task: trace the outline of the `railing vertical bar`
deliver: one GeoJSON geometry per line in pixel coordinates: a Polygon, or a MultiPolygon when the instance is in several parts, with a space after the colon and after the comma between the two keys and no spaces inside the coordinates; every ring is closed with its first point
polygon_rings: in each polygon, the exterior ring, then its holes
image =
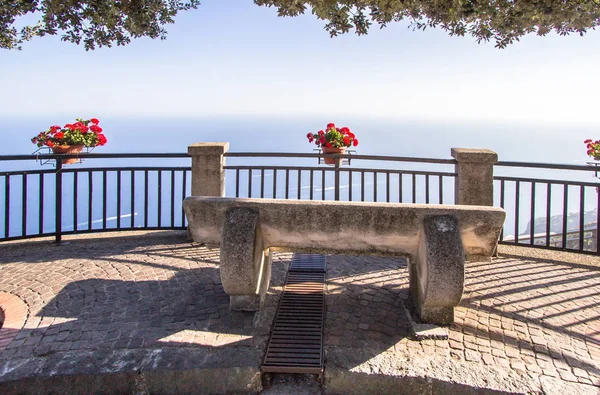
{"type": "MultiPolygon", "coordinates": [[[[505,193],[505,181],[503,180],[501,180],[500,185],[500,207],[504,208],[505,196],[504,191],[505,193]]],[[[501,241],[503,241],[504,231],[505,226],[503,224],[503,227],[502,227],[499,239],[501,241]]]]}
{"type": "Polygon", "coordinates": [[[546,247],[550,246],[550,242],[551,220],[551,183],[549,182],[547,183],[546,200],[546,247]]]}
{"type": "Polygon", "coordinates": [[[349,201],[352,201],[352,192],[353,188],[352,179],[352,173],[354,173],[350,170],[348,173],[349,193],[349,201]]]}
{"type": "Polygon", "coordinates": [[[289,169],[286,169],[285,176],[285,199],[289,199],[289,169]]]}
{"type": "Polygon", "coordinates": [[[248,192],[247,197],[250,198],[251,198],[252,188],[252,169],[249,169],[248,172],[248,192]]]}
{"type": "Polygon", "coordinates": [[[518,244],[519,226],[519,222],[520,208],[519,204],[520,198],[520,182],[516,180],[515,201],[515,237],[514,235],[515,240],[515,244],[518,244]]]}
{"type": "Polygon", "coordinates": [[[402,203],[403,201],[403,174],[401,173],[399,173],[399,203],[402,203]]]}
{"type": "Polygon", "coordinates": [[[103,176],[103,208],[102,225],[102,229],[106,229],[107,219],[107,171],[105,170],[102,172],[103,176]]]}
{"type": "Polygon", "coordinates": [[[322,191],[321,194],[322,195],[321,200],[325,200],[325,180],[326,174],[325,170],[322,170],[321,191],[322,191]]]}
{"type": "Polygon", "coordinates": [[[387,172],[386,173],[386,202],[390,203],[390,175],[389,171],[387,172]]]}
{"type": "Polygon", "coordinates": [[[568,184],[564,184],[563,193],[563,213],[562,236],[562,248],[566,249],[567,247],[567,232],[568,210],[568,184]]]}
{"type": "Polygon", "coordinates": [[[535,229],[535,202],[536,184],[535,182],[531,182],[531,202],[530,223],[530,245],[532,246],[534,245],[535,229]]]}
{"type": "Polygon", "coordinates": [[[148,170],[144,170],[144,227],[147,228],[148,226],[148,211],[149,207],[148,203],[149,189],[149,174],[148,170]]]}
{"type": "Polygon", "coordinates": [[[171,192],[170,199],[171,202],[170,207],[170,221],[171,227],[175,227],[175,171],[171,169],[171,189],[170,194],[171,192]]]}
{"type": "Polygon", "coordinates": [[[597,200],[596,205],[597,203],[596,210],[597,214],[596,231],[595,244],[596,242],[596,253],[600,254],[600,191],[597,186],[597,200]]]}
{"type": "Polygon", "coordinates": [[[40,174],[39,183],[39,235],[43,234],[44,214],[44,174],[40,174]]]}
{"type": "Polygon", "coordinates": [[[277,197],[277,169],[274,169],[273,172],[273,198],[276,199],[277,197]]]}
{"type": "Polygon", "coordinates": [[[439,204],[443,204],[443,176],[439,175],[441,176],[438,176],[439,180],[439,204]]]}
{"type": "Polygon", "coordinates": [[[300,200],[301,198],[301,170],[298,170],[297,172],[298,176],[297,174],[298,179],[297,186],[298,191],[297,192],[297,199],[300,200]]]}
{"type": "Polygon", "coordinates": [[[581,251],[585,250],[584,249],[584,243],[585,221],[584,211],[585,199],[585,192],[584,188],[585,188],[582,184],[580,187],[580,213],[579,211],[580,216],[579,220],[580,224],[579,229],[579,246],[578,250],[581,251]]]}
{"type": "Polygon", "coordinates": [[[314,190],[313,186],[314,182],[314,170],[310,170],[310,176],[309,183],[310,181],[309,198],[311,200],[313,200],[314,190]]]}
{"type": "Polygon", "coordinates": [[[93,177],[92,170],[89,170],[88,173],[88,230],[92,230],[93,200],[93,177]]]}
{"type": "Polygon", "coordinates": [[[7,175],[3,176],[5,177],[5,215],[4,230],[5,238],[9,238],[9,234],[10,212],[10,178],[11,176],[7,174],[7,175]]]}
{"type": "Polygon", "coordinates": [[[78,178],[79,172],[74,172],[73,175],[73,229],[76,233],[78,229],[78,178]]]}
{"type": "Polygon", "coordinates": [[[158,199],[157,206],[157,216],[158,214],[157,222],[157,226],[161,228],[162,222],[162,191],[162,171],[158,169],[157,174],[158,172],[157,193],[158,193],[157,198],[158,199]]]}
{"type": "Polygon", "coordinates": [[[365,200],[365,172],[363,171],[361,171],[361,201],[364,202],[365,200]]]}
{"type": "MultiPolygon", "coordinates": [[[[186,197],[187,191],[187,171],[183,169],[182,174],[183,179],[182,182],[182,200],[186,197]]],[[[185,210],[184,212],[183,207],[182,205],[181,214],[181,227],[185,226],[185,210]]],[[[239,185],[239,177],[236,182],[237,185],[239,185]]],[[[238,176],[239,176],[239,172],[238,171],[238,176]]]]}
{"type": "Polygon", "coordinates": [[[334,170],[334,198],[335,202],[340,200],[340,177],[339,162],[336,161],[336,164],[334,170]]]}
{"type": "Polygon", "coordinates": [[[62,239],[62,160],[56,160],[56,169],[55,192],[56,199],[55,202],[55,242],[59,243],[62,239]]]}
{"type": "Polygon", "coordinates": [[[118,172],[117,170],[116,191],[116,198],[117,208],[116,206],[117,216],[116,220],[117,222],[116,226],[119,230],[121,227],[121,194],[122,172],[120,169],[118,172]]]}
{"type": "Polygon", "coordinates": [[[131,228],[135,227],[134,217],[135,219],[135,172],[133,169],[131,172],[131,176],[130,185],[131,183],[130,192],[130,196],[131,202],[130,200],[131,210],[131,228]]]}
{"type": "Polygon", "coordinates": [[[377,202],[377,188],[378,178],[378,174],[377,172],[373,172],[373,195],[374,193],[373,201],[376,202],[377,202]]]}
{"type": "Polygon", "coordinates": [[[240,169],[236,169],[236,192],[235,197],[239,197],[240,185],[240,169]]]}
{"type": "Polygon", "coordinates": [[[430,177],[431,176],[427,175],[425,177],[425,203],[428,204],[429,204],[429,192],[430,186],[429,188],[430,181],[430,177]]]}
{"type": "Polygon", "coordinates": [[[412,203],[416,203],[416,174],[413,173],[412,176],[412,203]]]}
{"type": "Polygon", "coordinates": [[[265,172],[264,168],[262,169],[261,170],[261,176],[260,197],[263,198],[264,198],[264,184],[265,172]]]}
{"type": "Polygon", "coordinates": [[[26,235],[27,213],[27,173],[23,173],[22,180],[22,216],[21,220],[22,220],[21,228],[22,232],[21,233],[23,237],[26,235]]]}

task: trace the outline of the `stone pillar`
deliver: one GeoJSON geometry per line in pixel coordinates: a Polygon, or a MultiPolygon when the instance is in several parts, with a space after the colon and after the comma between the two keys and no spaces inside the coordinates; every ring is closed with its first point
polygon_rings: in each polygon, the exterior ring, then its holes
{"type": "Polygon", "coordinates": [[[191,186],[192,196],[225,196],[225,172],[224,168],[225,162],[224,154],[229,150],[229,142],[217,142],[215,143],[194,143],[188,147],[188,153],[192,158],[192,175],[191,186]]]}
{"type": "Polygon", "coordinates": [[[451,148],[451,156],[457,160],[456,169],[457,174],[455,184],[455,204],[464,205],[470,205],[493,206],[493,165],[498,162],[498,155],[492,150],[484,149],[451,148]]]}

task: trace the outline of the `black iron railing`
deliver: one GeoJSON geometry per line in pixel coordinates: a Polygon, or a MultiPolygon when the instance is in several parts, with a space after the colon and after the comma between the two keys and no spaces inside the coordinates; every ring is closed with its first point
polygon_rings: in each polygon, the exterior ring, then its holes
{"type": "MultiPolygon", "coordinates": [[[[3,218],[0,222],[3,231],[0,240],[12,240],[37,237],[54,236],[57,241],[61,241],[63,235],[71,234],[140,229],[185,229],[186,224],[181,205],[183,198],[189,194],[190,166],[141,166],[99,167],[63,166],[62,160],[69,158],[83,158],[87,161],[113,159],[133,160],[150,159],[172,159],[185,158],[188,163],[190,158],[185,154],[76,154],[72,155],[39,155],[34,159],[49,166],[40,169],[30,166],[30,170],[0,171],[0,188],[4,203],[3,218]]],[[[32,155],[0,156],[0,163],[11,161],[32,161],[32,155]]]]}
{"type": "Polygon", "coordinates": [[[517,169],[519,173],[535,175],[531,177],[498,175],[494,177],[496,195],[495,204],[507,209],[507,219],[499,241],[504,244],[524,245],[539,248],[573,251],[584,253],[599,254],[598,237],[600,226],[600,195],[598,191],[597,168],[593,166],[551,164],[501,161],[496,166],[496,171],[517,169]],[[565,180],[553,179],[564,176],[565,180]]]}
{"type": "Polygon", "coordinates": [[[305,165],[229,165],[225,167],[229,179],[233,178],[233,183],[228,185],[228,194],[231,194],[229,187],[235,188],[234,197],[247,197],[322,200],[364,201],[377,202],[405,202],[435,204],[454,204],[454,178],[457,174],[452,171],[436,171],[420,169],[395,168],[409,163],[412,167],[435,165],[454,165],[457,161],[444,159],[359,155],[334,155],[354,164],[358,161],[367,162],[370,166],[358,167],[342,165],[338,160],[333,166],[323,166],[319,154],[269,153],[227,153],[227,158],[283,158],[306,159],[316,162],[317,166],[305,165]]]}
{"type": "MultiPolygon", "coordinates": [[[[57,241],[67,234],[140,229],[184,229],[187,225],[181,202],[191,194],[191,170],[189,157],[186,153],[163,154],[92,154],[30,156],[26,155],[0,156],[0,163],[16,169],[0,172],[0,220],[0,241],[47,236],[54,236],[57,241]],[[83,165],[63,166],[60,160],[71,157],[86,158],[83,165]],[[40,168],[33,159],[55,165],[40,168]],[[135,160],[134,166],[125,164],[135,160]]],[[[271,153],[231,153],[226,153],[226,195],[238,197],[444,204],[454,204],[455,160],[423,158],[360,155],[334,155],[341,160],[331,167],[321,164],[321,154],[271,153]]],[[[600,255],[598,237],[600,226],[598,183],[596,167],[516,162],[500,162],[495,167],[494,204],[507,210],[507,219],[500,239],[500,243],[580,252],[600,255]]]]}

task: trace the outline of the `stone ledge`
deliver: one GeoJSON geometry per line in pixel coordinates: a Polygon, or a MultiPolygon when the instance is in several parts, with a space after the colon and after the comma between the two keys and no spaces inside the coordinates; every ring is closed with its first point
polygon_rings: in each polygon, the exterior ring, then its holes
{"type": "Polygon", "coordinates": [[[154,349],[106,350],[59,352],[43,357],[15,359],[0,362],[0,393],[6,394],[41,393],[256,393],[262,389],[261,374],[259,364],[261,350],[239,347],[235,349],[217,350],[213,348],[170,348],[154,349]]]}

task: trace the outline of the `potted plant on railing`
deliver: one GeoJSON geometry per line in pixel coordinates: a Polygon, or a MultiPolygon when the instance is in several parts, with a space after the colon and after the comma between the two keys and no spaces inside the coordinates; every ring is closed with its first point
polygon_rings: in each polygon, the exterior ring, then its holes
{"type": "Polygon", "coordinates": [[[586,144],[587,150],[587,154],[591,157],[596,161],[600,161],[600,140],[592,141],[594,140],[588,139],[583,142],[586,144]]]}
{"type": "MultiPolygon", "coordinates": [[[[321,149],[324,154],[344,154],[346,149],[351,146],[355,147],[359,144],[358,140],[348,127],[337,128],[334,123],[329,123],[324,131],[322,130],[316,133],[308,133],[307,137],[310,143],[314,143],[321,149]]],[[[336,159],[333,157],[325,156],[323,161],[327,164],[335,164],[336,159]]]]}
{"type": "MultiPolygon", "coordinates": [[[[99,125],[99,120],[95,118],[84,120],[78,117],[75,123],[67,124],[63,127],[57,126],[52,126],[47,130],[38,134],[30,140],[40,148],[45,146],[50,148],[54,154],[73,154],[82,152],[84,147],[93,147],[106,145],[107,140],[102,129],[99,125]]],[[[78,158],[70,158],[62,161],[63,164],[70,164],[78,162],[78,158]]]]}

